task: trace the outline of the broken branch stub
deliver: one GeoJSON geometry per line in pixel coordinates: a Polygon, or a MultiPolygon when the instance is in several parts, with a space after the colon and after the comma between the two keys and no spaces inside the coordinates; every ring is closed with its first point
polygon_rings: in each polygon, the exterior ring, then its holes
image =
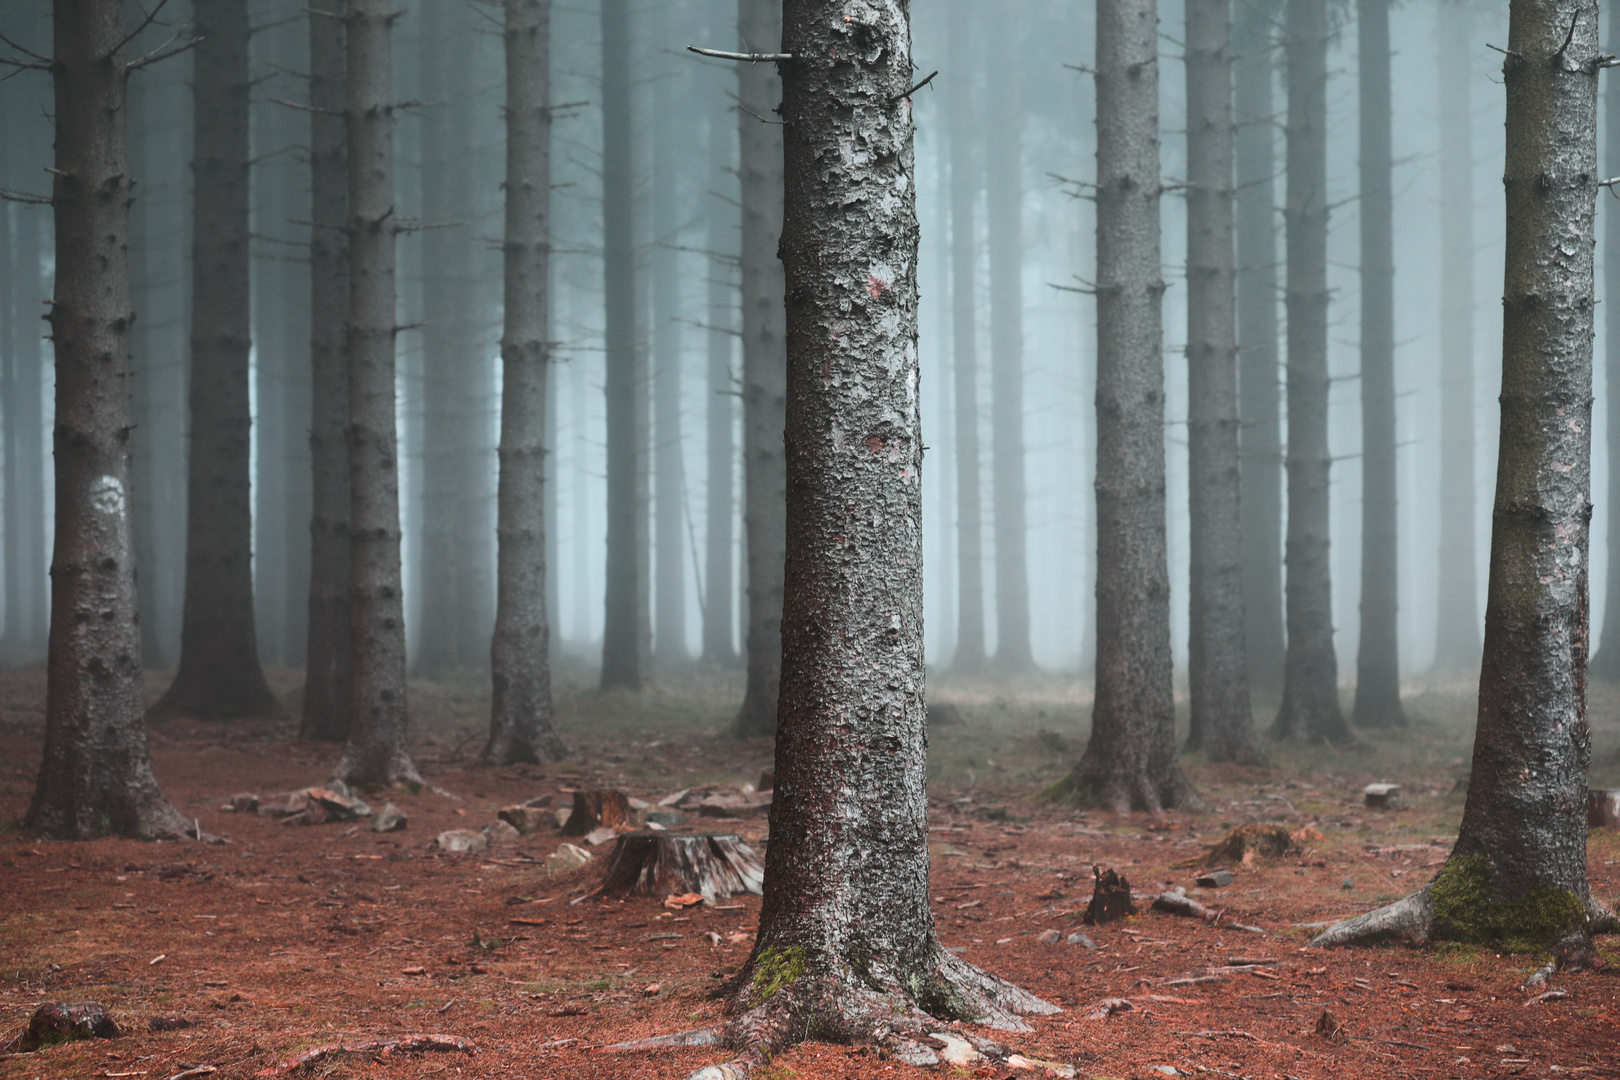
{"type": "Polygon", "coordinates": [[[698,893],[708,903],[741,893],[762,895],[763,866],[757,854],[735,834],[706,834],[686,835],[649,831],[621,834],[608,860],[597,896],[641,895],[657,897],[698,893]]]}

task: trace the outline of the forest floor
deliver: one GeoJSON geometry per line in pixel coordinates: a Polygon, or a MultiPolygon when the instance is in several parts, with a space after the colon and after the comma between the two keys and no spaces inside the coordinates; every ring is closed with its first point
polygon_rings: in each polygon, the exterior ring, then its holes
{"type": "MultiPolygon", "coordinates": [[[[332,1078],[679,1078],[720,1056],[711,1049],[608,1056],[601,1044],[701,1025],[720,1014],[709,993],[747,958],[759,909],[757,897],[672,911],[653,898],[571,905],[580,875],[549,879],[538,864],[562,843],[555,831],[518,838],[479,854],[446,855],[429,848],[438,831],[489,825],[501,806],[578,787],[612,786],[652,802],[680,788],[751,784],[772,761],[769,742],[735,743],[720,734],[741,682],[733,672],[694,671],[673,676],[640,697],[589,691],[585,672],[562,668],[558,724],[576,756],[560,766],[487,769],[475,765],[487,696],[476,677],[411,685],[416,759],[439,793],[391,795],[410,817],[406,831],[381,836],[353,823],[298,827],[220,808],[233,792],[279,793],[324,781],[336,748],[297,741],[290,717],[226,724],[166,721],[151,731],[155,772],[171,800],[229,844],[36,843],[18,833],[40,759],[44,671],[34,666],[0,673],[0,954],[0,1048],[42,1001],[102,1001],[126,1035],[0,1058],[2,1080],[167,1079],[196,1065],[215,1066],[212,1080],[246,1078],[319,1044],[411,1033],[446,1033],[472,1039],[478,1051],[324,1058],[308,1074],[332,1078]],[[158,1017],[191,1021],[181,1030],[151,1030],[158,1017]]],[[[1185,761],[1206,808],[1153,818],[1078,811],[1036,803],[1031,796],[1063,773],[1086,738],[1087,687],[1075,680],[1044,676],[1012,682],[935,682],[934,697],[958,703],[967,723],[933,730],[930,753],[934,909],[944,944],[1065,1009],[1002,1041],[1029,1057],[1076,1064],[1080,1078],[1240,1077],[1324,1080],[1329,1077],[1620,1076],[1620,940],[1605,939],[1608,970],[1553,979],[1569,996],[1532,1004],[1519,985],[1541,959],[1470,947],[1305,950],[1310,925],[1363,911],[1419,887],[1446,856],[1460,816],[1474,706],[1468,686],[1409,688],[1410,729],[1366,735],[1351,749],[1269,745],[1276,769],[1238,769],[1185,761]],[[1153,912],[1088,932],[1097,950],[1063,942],[1080,924],[1094,863],[1119,869],[1143,893],[1178,884],[1226,916],[1217,925],[1153,912]],[[1299,855],[1234,866],[1231,886],[1196,891],[1192,871],[1173,868],[1245,821],[1314,829],[1299,855]],[[1361,787],[1383,779],[1404,785],[1404,807],[1391,813],[1364,809],[1361,787]],[[1108,1019],[1086,1018],[1098,1001],[1123,997],[1133,1007],[1108,1019]],[[1275,962],[1178,985],[1243,957],[1275,962]],[[1315,1034],[1323,1010],[1332,1012],[1347,1040],[1315,1034]]],[[[807,1042],[778,1057],[770,1080],[932,1076],[862,1049],[807,1042]]],[[[1595,783],[1620,780],[1620,689],[1593,687],[1595,783]]],[[[1610,904],[1620,898],[1620,833],[1592,833],[1589,852],[1594,893],[1610,904]]],[[[765,846],[764,818],[706,822],[765,846]]],[[[298,673],[271,672],[293,716],[298,673]]],[[[981,1076],[1040,1075],[999,1068],[981,1076]]]]}

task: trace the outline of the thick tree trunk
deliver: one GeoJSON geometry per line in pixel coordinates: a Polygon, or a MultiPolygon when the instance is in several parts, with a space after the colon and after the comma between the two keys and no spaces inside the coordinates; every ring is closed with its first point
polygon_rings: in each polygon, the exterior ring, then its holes
{"type": "Polygon", "coordinates": [[[630,33],[628,0],[601,0],[603,153],[604,279],[606,369],[607,515],[606,578],[601,687],[640,690],[650,642],[646,599],[647,505],[638,495],[647,463],[645,388],[638,385],[637,294],[634,235],[630,33]]]}
{"type": "MultiPolygon", "coordinates": [[[[747,577],[746,691],[732,729],[740,737],[770,735],[776,728],[781,667],[786,484],[784,442],[786,387],[784,273],[777,249],[783,222],[783,127],[756,119],[774,115],[781,100],[781,78],[774,64],[740,64],[738,74],[742,263],[744,522],[747,577]]],[[[775,52],[782,36],[782,5],[774,0],[738,0],[739,48],[752,52],[775,52]]]]}
{"type": "Polygon", "coordinates": [[[135,566],[130,521],[130,330],[135,314],[130,306],[127,253],[131,183],[126,160],[126,81],[122,0],[57,0],[54,10],[53,70],[56,132],[52,192],[56,228],[55,295],[49,318],[55,349],[57,392],[54,433],[56,518],[44,757],[24,828],[37,835],[77,840],[112,833],[152,838],[183,833],[189,823],[163,798],[150,768],[143,715],[135,566]]]}
{"type": "Polygon", "coordinates": [[[1211,760],[1258,764],[1263,760],[1254,737],[1245,656],[1235,301],[1233,85],[1230,48],[1231,0],[1186,0],[1188,199],[1188,258],[1189,479],[1191,536],[1190,635],[1191,745],[1201,747],[1211,760]]]}
{"type": "Polygon", "coordinates": [[[788,287],[788,548],[781,723],[763,906],[754,953],[729,985],[724,1043],[744,1053],[732,1075],[745,1075],[779,1047],[800,1039],[883,1042],[908,1064],[937,1064],[935,1052],[917,1041],[936,1015],[1019,1029],[1020,1015],[1054,1008],[960,960],[938,942],[928,900],[920,474],[923,450],[918,391],[915,182],[913,178],[910,41],[905,0],[878,0],[831,20],[817,0],[790,0],[783,5],[784,95],[787,195],[781,248],[788,287]]]}
{"type": "Polygon", "coordinates": [[[1328,408],[1327,319],[1329,297],[1326,278],[1328,206],[1326,187],[1326,58],[1329,30],[1325,0],[1288,0],[1285,30],[1288,86],[1286,180],[1288,438],[1287,443],[1287,647],[1282,705],[1272,731],[1277,738],[1298,734],[1314,739],[1346,743],[1351,737],[1339,704],[1333,633],[1330,565],[1328,408]]]}
{"type": "MultiPolygon", "coordinates": [[[[651,255],[652,347],[654,428],[653,433],[655,596],[654,650],[658,665],[665,669],[687,665],[691,658],[686,646],[686,576],[689,571],[681,413],[682,314],[678,253],[671,248],[680,229],[680,172],[677,142],[684,142],[687,133],[679,129],[682,102],[691,92],[679,82],[661,89],[652,103],[657,117],[652,125],[653,165],[651,220],[654,245],[651,255]]],[[[677,35],[685,29],[667,5],[657,23],[664,35],[677,35]]]]}
{"type": "Polygon", "coordinates": [[[979,134],[972,48],[978,37],[969,0],[954,0],[949,22],[948,59],[955,76],[946,83],[950,177],[952,359],[954,394],[954,456],[956,468],[957,586],[958,597],[956,650],[950,667],[957,672],[973,672],[983,668],[986,657],[983,572],[978,397],[976,262],[977,241],[975,208],[981,184],[975,145],[979,134]]]}
{"type": "Polygon", "coordinates": [[[1282,689],[1285,649],[1282,585],[1282,489],[1277,299],[1277,249],[1272,29],[1281,9],[1278,0],[1251,0],[1238,6],[1233,27],[1236,132],[1236,222],[1238,278],[1239,410],[1241,421],[1241,510],[1245,639],[1250,686],[1259,693],[1276,694],[1282,689]]]}
{"type": "Polygon", "coordinates": [[[190,430],[185,594],[179,670],[155,709],[155,713],[220,719],[267,714],[278,708],[260,667],[254,612],[249,363],[250,349],[249,117],[248,12],[241,0],[195,0],[192,19],[201,42],[194,52],[194,214],[189,402],[190,430]]]}
{"type": "Polygon", "coordinates": [[[340,742],[347,738],[349,723],[350,466],[345,433],[348,422],[348,381],[343,340],[348,303],[347,232],[338,225],[347,221],[347,159],[343,112],[345,100],[345,0],[315,0],[309,13],[311,134],[311,236],[310,365],[312,392],[312,419],[309,436],[312,501],[306,676],[300,725],[300,737],[340,742]]]}
{"type": "MultiPolygon", "coordinates": [[[[735,242],[731,234],[735,224],[726,202],[711,193],[706,202],[708,213],[707,353],[705,418],[706,422],[706,495],[703,636],[703,661],[726,667],[736,664],[737,655],[734,639],[735,596],[733,583],[736,450],[734,436],[736,391],[731,368],[737,304],[737,261],[722,254],[735,242]]],[[[729,168],[735,160],[729,116],[718,112],[710,119],[709,148],[711,192],[726,190],[729,168]]]]}
{"type": "Polygon", "coordinates": [[[8,535],[7,650],[13,662],[35,662],[41,657],[48,632],[47,608],[54,604],[46,576],[43,438],[43,359],[37,318],[44,309],[41,264],[41,231],[38,211],[23,205],[13,209],[14,239],[13,264],[16,268],[13,303],[17,321],[14,333],[8,406],[8,501],[8,535]]]}
{"type": "Polygon", "coordinates": [[[349,0],[346,27],[345,127],[348,171],[348,269],[350,274],[345,349],[348,371],[348,444],[350,467],[350,650],[348,742],[334,774],[351,784],[378,785],[421,780],[407,750],[406,656],[400,553],[398,445],[396,437],[394,143],[391,31],[394,15],[391,0],[349,0]]]}
{"type": "Polygon", "coordinates": [[[1394,305],[1393,216],[1389,0],[1359,0],[1358,33],[1360,115],[1360,218],[1362,465],[1362,563],[1357,684],[1352,720],[1360,728],[1404,727],[1408,722],[1401,704],[1398,644],[1398,582],[1399,578],[1394,305]]]}
{"type": "MultiPolygon", "coordinates": [[[[135,559],[140,579],[138,594],[142,667],[163,667],[164,663],[156,629],[160,622],[155,581],[150,569],[158,563],[154,472],[153,435],[161,426],[154,391],[154,369],[160,362],[156,352],[155,318],[160,267],[154,251],[157,239],[150,196],[152,175],[159,166],[153,143],[157,124],[149,81],[135,78],[127,87],[128,115],[127,125],[129,169],[137,196],[131,204],[129,250],[131,303],[138,316],[131,333],[132,390],[131,493],[131,524],[135,559]]],[[[0,220],[0,267],[8,268],[0,287],[0,318],[5,319],[4,334],[12,333],[10,309],[4,294],[10,292],[9,234],[0,220]]],[[[161,44],[163,39],[150,40],[140,34],[127,46],[142,54],[161,44]]],[[[11,354],[10,341],[0,337],[0,366],[11,354]]],[[[8,126],[0,116],[0,144],[9,138],[8,126]]],[[[143,18],[132,9],[126,12],[126,22],[143,18]]]]}
{"type": "MultiPolygon", "coordinates": [[[[1620,678],[1620,207],[1609,206],[1606,198],[1603,202],[1603,246],[1605,322],[1606,330],[1605,369],[1607,377],[1606,408],[1609,419],[1607,445],[1609,465],[1607,499],[1608,540],[1606,604],[1598,651],[1591,662],[1591,674],[1604,679],[1620,678]]],[[[1620,175],[1620,80],[1606,75],[1603,89],[1605,177],[1620,175]]],[[[1620,6],[1609,4],[1609,52],[1620,46],[1620,6]]]]}
{"type": "Polygon", "coordinates": [[[1009,671],[1028,671],[1034,668],[1030,636],[1024,436],[1023,351],[1022,134],[1021,55],[1017,32],[1028,12],[1020,0],[1010,0],[984,23],[994,55],[989,83],[990,122],[985,125],[990,274],[990,332],[992,397],[993,507],[997,634],[996,667],[1009,671]]]}
{"type": "Polygon", "coordinates": [[[1587,878],[1586,786],[1591,741],[1586,719],[1590,474],[1597,84],[1600,65],[1597,0],[1513,4],[1503,73],[1506,90],[1506,238],[1501,435],[1477,730],[1470,783],[1460,833],[1450,859],[1427,888],[1401,902],[1330,929],[1317,939],[1319,945],[1359,942],[1374,936],[1474,941],[1514,950],[1539,951],[1568,932],[1584,933],[1609,917],[1591,896],[1587,878]]]}
{"type": "Polygon", "coordinates": [[[561,757],[565,750],[553,730],[546,565],[546,410],[549,361],[550,133],[549,57],[551,0],[505,0],[507,171],[506,175],[505,276],[500,463],[498,491],[498,579],[496,624],[491,648],[493,687],[490,733],[483,756],[486,763],[536,762],[561,757]]]}
{"type": "Polygon", "coordinates": [[[1197,796],[1176,763],[1167,553],[1161,304],[1164,287],[1160,268],[1157,19],[1155,0],[1099,0],[1096,10],[1097,176],[1097,441],[1096,491],[1097,503],[1097,660],[1092,732],[1088,746],[1066,782],[1070,798],[1120,811],[1135,809],[1154,811],[1197,803],[1197,796]]]}

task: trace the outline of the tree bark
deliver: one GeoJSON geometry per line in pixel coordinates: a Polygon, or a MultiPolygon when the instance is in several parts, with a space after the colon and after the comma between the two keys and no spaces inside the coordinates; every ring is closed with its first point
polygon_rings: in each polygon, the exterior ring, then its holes
{"type": "Polygon", "coordinates": [[[176,677],[154,709],[157,714],[223,719],[272,713],[277,706],[260,667],[254,611],[249,362],[251,347],[249,189],[249,32],[247,7],[238,0],[195,0],[192,17],[200,43],[194,51],[194,205],[186,568],[180,663],[176,677]]]}
{"type": "Polygon", "coordinates": [[[1500,447],[1477,729],[1469,790],[1458,840],[1447,863],[1428,887],[1397,904],[1332,927],[1316,940],[1320,945],[1359,942],[1375,936],[1471,940],[1525,952],[1543,949],[1569,931],[1582,935],[1613,918],[1593,900],[1587,880],[1586,797],[1590,739],[1586,718],[1591,418],[1597,86],[1600,64],[1597,0],[1513,4],[1503,71],[1506,90],[1506,241],[1500,447]]]}
{"type": "Polygon", "coordinates": [[[1399,575],[1394,307],[1393,213],[1389,0],[1359,0],[1358,21],[1360,120],[1360,218],[1362,465],[1362,562],[1357,685],[1352,720],[1360,728],[1400,727],[1408,724],[1400,698],[1398,602],[1399,575]]]}
{"type": "Polygon", "coordinates": [[[47,609],[53,602],[46,578],[43,437],[43,359],[36,319],[43,309],[40,224],[35,211],[23,205],[13,209],[15,285],[13,302],[17,320],[11,357],[6,419],[8,426],[8,532],[7,651],[12,662],[32,662],[39,658],[48,633],[47,609]]]}
{"type": "Polygon", "coordinates": [[[316,0],[309,13],[311,134],[311,238],[310,363],[312,394],[312,420],[309,437],[312,499],[306,676],[299,733],[301,737],[343,742],[349,727],[350,466],[345,435],[348,419],[348,382],[343,341],[348,302],[347,232],[335,226],[347,221],[347,159],[343,112],[345,99],[345,0],[316,0]]]}
{"type": "Polygon", "coordinates": [[[503,332],[500,467],[498,490],[498,580],[496,621],[491,651],[493,684],[490,735],[482,757],[487,764],[535,762],[561,757],[565,751],[552,726],[546,543],[547,376],[549,367],[550,133],[549,57],[551,0],[505,0],[507,130],[504,328],[503,332]]]}
{"type": "Polygon", "coordinates": [[[971,46],[977,38],[969,0],[955,0],[949,24],[948,60],[956,75],[946,83],[950,177],[950,209],[952,352],[955,417],[953,449],[956,468],[957,585],[958,597],[956,650],[950,667],[957,672],[971,673],[983,669],[986,657],[983,572],[978,397],[976,262],[977,244],[975,208],[981,185],[975,150],[978,129],[971,46]]]}
{"type": "Polygon", "coordinates": [[[1239,6],[1233,28],[1237,173],[1236,220],[1238,277],[1239,413],[1241,420],[1241,518],[1243,555],[1244,633],[1251,690],[1269,695],[1282,691],[1285,650],[1282,583],[1282,488],[1277,299],[1276,155],[1274,134],[1272,29],[1281,7],[1279,0],[1251,0],[1239,6]]]}
{"type": "MultiPolygon", "coordinates": [[[[777,249],[783,226],[783,127],[756,119],[774,115],[781,101],[781,76],[772,64],[739,64],[738,74],[742,263],[744,521],[747,586],[746,683],[744,699],[732,727],[738,737],[771,735],[776,729],[782,654],[782,619],[784,590],[786,471],[783,437],[786,406],[784,273],[777,249]]],[[[740,49],[751,52],[776,52],[782,35],[782,5],[774,0],[738,0],[740,49]]]]}
{"type": "MultiPolygon", "coordinates": [[[[1603,200],[1603,238],[1604,292],[1606,339],[1605,369],[1607,376],[1606,409],[1609,420],[1607,446],[1609,465],[1607,499],[1608,529],[1608,569],[1605,613],[1597,653],[1592,659],[1591,674],[1604,679],[1620,678],[1620,212],[1603,200]]],[[[1610,77],[1603,84],[1605,177],[1620,175],[1620,80],[1610,77]]],[[[1620,12],[1611,2],[1608,52],[1620,46],[1620,12]]]]}
{"type": "Polygon", "coordinates": [[[1022,121],[1021,64],[1018,33],[1028,12],[1021,0],[1009,0],[1002,10],[993,12],[985,27],[994,57],[988,99],[990,122],[986,124],[987,196],[989,237],[993,482],[992,506],[995,547],[995,584],[997,637],[996,667],[1017,673],[1034,669],[1030,630],[1024,437],[1022,177],[1022,121]]]}
{"type": "Polygon", "coordinates": [[[1155,0],[1099,0],[1096,10],[1097,190],[1097,459],[1095,485],[1097,502],[1097,659],[1092,731],[1086,750],[1065,782],[1070,798],[1116,810],[1159,810],[1194,804],[1198,799],[1176,761],[1167,551],[1161,303],[1164,287],[1160,267],[1157,17],[1155,0]]]}
{"type": "Polygon", "coordinates": [[[884,1043],[908,1064],[937,1064],[933,1051],[917,1041],[935,1016],[1023,1029],[1019,1014],[1054,1011],[1052,1006],[966,964],[939,945],[928,900],[920,472],[923,451],[918,392],[915,182],[913,172],[909,25],[905,0],[876,0],[831,20],[818,0],[789,0],[783,6],[783,107],[787,194],[781,249],[787,282],[788,428],[787,579],[777,780],[760,923],[753,955],[726,988],[730,1021],[721,1040],[742,1054],[731,1075],[745,1075],[780,1047],[803,1038],[884,1043]]]}
{"type": "MultiPolygon", "coordinates": [[[[734,640],[735,593],[733,584],[735,527],[734,469],[737,461],[734,434],[736,392],[731,368],[737,304],[737,260],[722,254],[735,242],[730,234],[735,225],[725,202],[711,194],[707,200],[708,218],[707,348],[705,565],[703,597],[703,661],[725,667],[733,666],[738,658],[734,640]]],[[[718,111],[710,119],[708,156],[711,164],[710,183],[712,191],[725,190],[728,170],[735,160],[728,117],[718,111]]]]}
{"type": "Polygon", "coordinates": [[[645,390],[638,382],[637,292],[634,236],[630,34],[628,0],[601,0],[603,148],[604,279],[606,368],[605,387],[607,426],[607,555],[601,686],[640,690],[650,643],[646,597],[647,506],[637,495],[644,482],[647,454],[645,390]]]}
{"type": "Polygon", "coordinates": [[[345,348],[348,372],[348,445],[350,468],[350,649],[348,741],[334,775],[354,785],[383,785],[421,780],[406,746],[407,722],[405,639],[400,553],[398,445],[396,437],[394,143],[391,31],[394,17],[391,0],[349,0],[346,27],[345,127],[348,173],[348,307],[345,348]]]}
{"type": "Polygon", "coordinates": [[[1286,43],[1288,89],[1285,220],[1286,224],[1287,382],[1288,417],[1287,466],[1288,512],[1286,548],[1287,646],[1282,704],[1271,733],[1278,738],[1298,734],[1313,739],[1347,743],[1352,736],[1340,710],[1333,634],[1330,566],[1328,400],[1326,241],[1329,209],[1326,194],[1326,57],[1329,29],[1325,0],[1287,0],[1286,43]]]}
{"type": "MultiPolygon", "coordinates": [[[[127,87],[127,143],[132,189],[140,193],[131,203],[130,228],[131,305],[138,315],[131,334],[132,393],[131,490],[131,523],[135,560],[141,580],[138,593],[142,667],[165,667],[156,629],[160,622],[154,576],[151,572],[158,558],[153,435],[161,426],[153,384],[158,362],[154,329],[160,268],[154,250],[157,240],[150,197],[152,176],[160,167],[153,143],[157,126],[149,80],[135,79],[127,87]]],[[[4,318],[4,335],[14,334],[8,298],[11,286],[9,234],[0,220],[0,277],[0,318],[4,318]]],[[[128,45],[141,55],[160,44],[163,39],[149,40],[147,35],[137,35],[128,45]]],[[[133,31],[142,17],[132,8],[126,12],[126,22],[133,31]]],[[[0,115],[0,145],[8,141],[10,125],[0,115]]],[[[0,337],[0,357],[9,358],[12,352],[10,340],[0,337]]]]}
{"type": "Polygon", "coordinates": [[[49,314],[58,377],[54,432],[56,517],[44,756],[24,827],[37,836],[79,840],[112,833],[151,838],[181,834],[189,824],[163,797],[150,768],[143,714],[137,596],[129,492],[131,417],[130,303],[127,250],[131,185],[125,148],[127,69],[121,43],[126,32],[120,0],[58,0],[53,10],[53,69],[56,132],[52,201],[56,224],[55,295],[49,314]]]}
{"type": "Polygon", "coordinates": [[[1254,738],[1245,649],[1235,303],[1233,87],[1230,44],[1232,0],[1186,0],[1188,202],[1188,275],[1189,465],[1191,557],[1190,584],[1190,637],[1191,745],[1203,749],[1210,760],[1258,764],[1264,761],[1254,738]]]}
{"type": "MultiPolygon", "coordinates": [[[[687,665],[691,658],[686,646],[686,575],[688,571],[685,490],[681,413],[682,337],[679,253],[671,248],[681,227],[679,202],[681,181],[677,142],[684,142],[688,133],[680,129],[682,110],[679,105],[691,92],[679,82],[656,95],[653,105],[657,118],[652,125],[653,176],[650,200],[654,248],[651,253],[652,347],[654,427],[653,434],[655,593],[654,649],[658,665],[665,669],[687,665]]],[[[665,35],[680,34],[679,17],[667,5],[656,24],[665,35]]]]}

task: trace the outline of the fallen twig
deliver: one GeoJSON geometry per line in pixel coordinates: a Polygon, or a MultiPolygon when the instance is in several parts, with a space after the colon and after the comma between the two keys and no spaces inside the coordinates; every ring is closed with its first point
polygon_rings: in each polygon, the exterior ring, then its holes
{"type": "Polygon", "coordinates": [[[1555,1000],[1567,999],[1572,996],[1566,991],[1560,988],[1554,988],[1526,1000],[1523,1004],[1527,1007],[1539,1003],[1555,1000]]]}
{"type": "Polygon", "coordinates": [[[305,1051],[276,1065],[254,1074],[259,1077],[268,1077],[288,1074],[304,1066],[327,1057],[348,1054],[375,1054],[384,1055],[395,1052],[440,1051],[459,1051],[471,1054],[477,1052],[473,1041],[457,1036],[442,1034],[409,1034],[354,1042],[325,1044],[305,1051]]]}
{"type": "Polygon", "coordinates": [[[205,1065],[189,1068],[168,1078],[168,1080],[188,1080],[192,1078],[212,1074],[218,1071],[217,1067],[205,1065]]]}

